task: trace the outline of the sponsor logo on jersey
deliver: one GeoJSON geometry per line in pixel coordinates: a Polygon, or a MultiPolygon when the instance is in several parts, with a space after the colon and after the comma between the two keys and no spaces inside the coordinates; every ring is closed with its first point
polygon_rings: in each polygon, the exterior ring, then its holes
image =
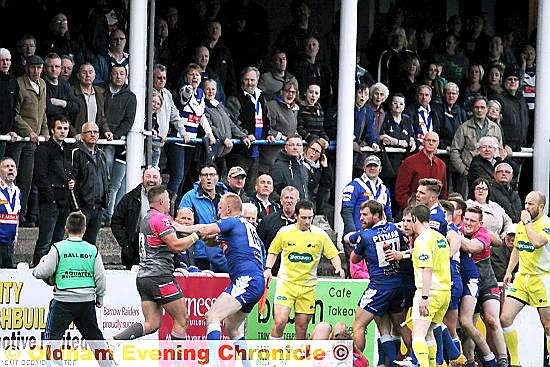
{"type": "Polygon", "coordinates": [[[424,253],[420,254],[419,253],[418,260],[421,261],[427,261],[429,259],[429,255],[424,253]]]}
{"type": "Polygon", "coordinates": [[[534,246],[529,242],[521,241],[518,242],[518,247],[519,251],[521,251],[534,252],[535,250],[534,246]]]}
{"type": "Polygon", "coordinates": [[[291,252],[288,256],[289,261],[297,263],[298,262],[306,263],[306,264],[311,262],[313,261],[313,257],[311,254],[307,253],[303,253],[291,252]]]}
{"type": "Polygon", "coordinates": [[[439,239],[435,242],[437,243],[437,247],[440,248],[445,248],[447,247],[447,243],[446,240],[442,239],[439,239]]]}

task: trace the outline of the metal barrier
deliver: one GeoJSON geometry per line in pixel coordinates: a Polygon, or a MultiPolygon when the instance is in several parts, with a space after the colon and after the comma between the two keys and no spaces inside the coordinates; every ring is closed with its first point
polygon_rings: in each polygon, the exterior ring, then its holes
{"type": "MultiPolygon", "coordinates": [[[[183,138],[172,137],[168,137],[166,141],[168,143],[179,143],[191,147],[197,144],[203,144],[203,138],[195,138],[191,139],[186,143],[183,138]]],[[[531,148],[522,147],[521,151],[513,152],[512,156],[518,158],[532,158],[535,150],[531,148]]],[[[260,145],[281,146],[285,145],[285,141],[281,140],[270,142],[267,140],[256,140],[250,143],[253,145],[260,145]]],[[[127,140],[123,137],[122,139],[118,140],[99,139],[97,144],[102,145],[125,145],[127,140]]],[[[407,150],[400,148],[389,147],[385,149],[389,153],[406,153],[407,150]]],[[[0,141],[11,141],[12,139],[10,135],[0,135],[0,141]]],[[[328,150],[336,150],[336,141],[331,141],[329,144],[328,150]]],[[[439,149],[437,151],[437,155],[448,155],[450,151],[439,149]]],[[[372,148],[366,146],[361,148],[361,151],[366,152],[374,152],[372,148]]],[[[243,144],[243,142],[239,139],[231,139],[232,143],[236,145],[243,144]]],[[[30,138],[17,137],[16,142],[25,141],[30,141],[30,138]]],[[[78,141],[74,138],[67,138],[64,140],[68,143],[74,143],[78,141]]],[[[150,132],[143,131],[144,136],[151,136],[150,132]]],[[[153,137],[153,141],[161,141],[161,139],[157,137],[153,137]]],[[[43,137],[39,137],[39,142],[43,142],[46,140],[43,137]]]]}

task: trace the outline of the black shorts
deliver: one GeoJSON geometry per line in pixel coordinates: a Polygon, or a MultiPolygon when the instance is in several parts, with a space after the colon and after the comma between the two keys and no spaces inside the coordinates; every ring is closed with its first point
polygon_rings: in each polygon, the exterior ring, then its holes
{"type": "Polygon", "coordinates": [[[500,301],[500,289],[497,287],[494,288],[481,290],[480,291],[475,309],[475,313],[482,313],[483,307],[482,309],[483,303],[484,303],[488,300],[494,299],[495,300],[500,301]]]}
{"type": "Polygon", "coordinates": [[[152,301],[161,304],[165,304],[183,298],[183,294],[179,285],[174,276],[156,276],[152,277],[148,277],[136,278],[137,289],[142,301],[152,301]]]}

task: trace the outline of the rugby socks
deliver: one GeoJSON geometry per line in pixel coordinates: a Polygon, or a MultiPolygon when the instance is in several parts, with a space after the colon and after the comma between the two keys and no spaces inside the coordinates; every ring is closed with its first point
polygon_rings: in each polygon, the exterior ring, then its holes
{"type": "Polygon", "coordinates": [[[428,340],[427,343],[428,349],[429,367],[438,367],[436,366],[440,364],[435,360],[437,359],[438,347],[436,340],[428,340]]]}
{"type": "Polygon", "coordinates": [[[460,355],[461,354],[460,349],[457,349],[457,348],[446,325],[443,324],[441,327],[442,327],[442,337],[444,353],[445,358],[449,360],[456,360],[460,355]]]}
{"type": "Polygon", "coordinates": [[[248,354],[248,347],[247,345],[245,335],[241,334],[233,338],[234,342],[234,348],[236,352],[235,354],[235,358],[236,360],[238,355],[241,360],[242,366],[245,367],[250,367],[252,366],[251,361],[247,358],[248,354]],[[246,351],[244,352],[238,353],[237,350],[246,351]],[[241,358],[243,354],[247,357],[241,358]]]}
{"type": "Polygon", "coordinates": [[[395,345],[395,346],[397,353],[398,357],[401,353],[401,346],[402,340],[400,336],[392,335],[392,341],[395,345]]]}
{"type": "Polygon", "coordinates": [[[397,359],[397,350],[394,343],[392,338],[391,335],[382,335],[379,339],[383,350],[384,350],[385,357],[385,361],[390,361],[385,365],[390,365],[394,362],[393,361],[397,359]]]}
{"type": "Polygon", "coordinates": [[[207,340],[221,340],[221,327],[219,323],[213,323],[208,325],[207,330],[207,340]]]}
{"type": "Polygon", "coordinates": [[[419,367],[430,367],[429,360],[429,354],[428,356],[429,351],[428,346],[425,339],[423,338],[417,338],[419,339],[414,339],[412,342],[412,346],[415,354],[418,361],[419,367]]]}
{"type": "Polygon", "coordinates": [[[453,344],[454,342],[455,346],[460,353],[462,353],[462,347],[461,343],[460,338],[456,337],[458,338],[453,339],[453,344]]]}
{"type": "Polygon", "coordinates": [[[496,359],[494,354],[492,353],[489,354],[483,357],[485,367],[496,367],[496,359]]]}
{"type": "Polygon", "coordinates": [[[143,324],[141,323],[134,323],[120,333],[116,335],[112,336],[114,340],[133,340],[137,338],[141,337],[145,335],[145,329],[143,324]]]}
{"type": "MultiPolygon", "coordinates": [[[[518,336],[516,331],[513,325],[502,328],[505,341],[509,354],[510,358],[509,365],[520,365],[519,359],[518,346],[518,336]]],[[[547,340],[547,346],[548,344],[548,338],[547,340]]]]}
{"type": "Polygon", "coordinates": [[[378,358],[378,366],[385,366],[386,355],[382,346],[381,338],[379,337],[377,340],[378,358]]]}
{"type": "Polygon", "coordinates": [[[438,324],[433,330],[434,335],[437,348],[436,353],[436,359],[437,365],[439,365],[443,364],[444,360],[444,356],[443,352],[444,350],[442,333],[442,329],[441,324],[438,324]]]}

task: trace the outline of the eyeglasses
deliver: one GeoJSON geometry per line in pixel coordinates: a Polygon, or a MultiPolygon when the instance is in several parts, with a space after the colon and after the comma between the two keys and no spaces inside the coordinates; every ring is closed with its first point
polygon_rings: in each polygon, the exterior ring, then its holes
{"type": "Polygon", "coordinates": [[[99,134],[99,131],[97,130],[93,130],[89,131],[83,131],[82,134],[99,134]]]}
{"type": "Polygon", "coordinates": [[[200,176],[203,177],[215,177],[219,174],[215,173],[201,173],[200,176]]]}
{"type": "Polygon", "coordinates": [[[315,153],[320,154],[322,153],[322,151],[313,147],[309,147],[309,149],[314,151],[315,153]]]}
{"type": "Polygon", "coordinates": [[[64,24],[68,24],[68,21],[66,20],[59,20],[54,23],[58,25],[64,24]]]}

